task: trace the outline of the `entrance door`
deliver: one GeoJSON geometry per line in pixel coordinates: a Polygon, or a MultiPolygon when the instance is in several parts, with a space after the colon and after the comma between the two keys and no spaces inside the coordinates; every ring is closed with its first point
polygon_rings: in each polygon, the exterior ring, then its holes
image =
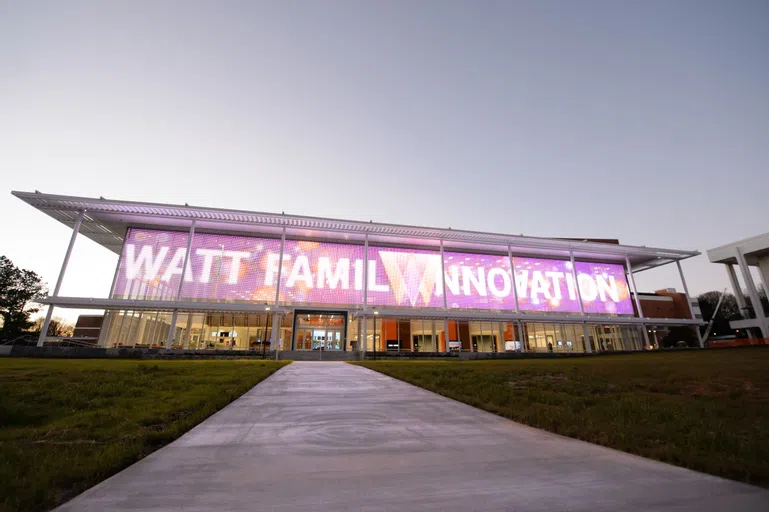
{"type": "Polygon", "coordinates": [[[324,312],[303,312],[297,311],[295,315],[294,340],[294,350],[331,351],[340,351],[345,350],[346,313],[324,312]]]}

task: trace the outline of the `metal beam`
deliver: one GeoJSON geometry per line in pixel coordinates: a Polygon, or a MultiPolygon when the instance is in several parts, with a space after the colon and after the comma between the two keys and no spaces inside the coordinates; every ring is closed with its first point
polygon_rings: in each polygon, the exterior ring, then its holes
{"type": "MultiPolygon", "coordinates": [[[[59,293],[67,267],[86,211],[85,210],[81,210],[76,220],[70,240],[57,281],[51,297],[58,297],[59,293]]],[[[54,309],[54,305],[52,303],[48,308],[46,315],[37,344],[38,347],[42,347],[45,341],[54,309]]]]}
{"type": "MultiPolygon", "coordinates": [[[[626,257],[626,262],[627,272],[630,279],[637,308],[639,317],[641,319],[645,318],[642,309],[640,301],[640,297],[635,281],[631,265],[630,264],[629,258],[626,257]]],[[[649,339],[648,332],[645,326],[643,330],[645,343],[648,348],[652,348],[649,339]]]]}
{"type": "MultiPolygon", "coordinates": [[[[682,267],[679,261],[676,261],[676,263],[680,276],[684,290],[684,292],[691,318],[695,319],[694,311],[691,304],[691,300],[688,288],[682,268],[682,267]]],[[[695,329],[700,348],[704,348],[704,341],[700,332],[699,327],[695,329]]]]}

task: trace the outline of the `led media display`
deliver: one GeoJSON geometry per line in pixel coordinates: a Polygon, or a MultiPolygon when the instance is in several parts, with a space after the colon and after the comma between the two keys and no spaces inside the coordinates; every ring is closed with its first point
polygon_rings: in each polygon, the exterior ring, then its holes
{"type": "MultiPolygon", "coordinates": [[[[312,303],[334,305],[363,305],[363,264],[365,250],[364,246],[307,241],[285,240],[283,267],[281,272],[280,303],[312,303]]],[[[277,276],[279,249],[270,259],[269,273],[277,276]]]]}
{"type": "Polygon", "coordinates": [[[515,310],[515,298],[512,292],[512,283],[509,257],[505,256],[444,252],[444,267],[448,308],[508,310],[515,310]]]}
{"type": "MultiPolygon", "coordinates": [[[[280,302],[286,304],[318,304],[341,307],[363,304],[365,282],[369,305],[408,308],[444,308],[444,286],[448,309],[515,310],[514,282],[521,311],[579,313],[579,302],[570,261],[513,257],[515,279],[511,278],[510,258],[505,255],[494,255],[445,252],[443,269],[438,251],[370,246],[366,265],[364,246],[310,241],[286,240],[281,268],[279,239],[196,233],[194,237],[182,287],[181,299],[274,303],[280,275],[280,302]]],[[[174,300],[179,286],[187,248],[188,233],[129,228],[123,249],[113,296],[120,298],[174,300]]],[[[634,314],[623,266],[615,264],[576,262],[577,278],[586,313],[609,314],[634,314]]]]}

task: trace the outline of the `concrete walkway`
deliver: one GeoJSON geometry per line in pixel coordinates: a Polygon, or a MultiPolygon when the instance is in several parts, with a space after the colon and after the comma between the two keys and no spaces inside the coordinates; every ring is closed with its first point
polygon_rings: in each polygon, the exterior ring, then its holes
{"type": "Polygon", "coordinates": [[[248,511],[433,510],[587,511],[769,511],[769,491],[685,470],[523,426],[368,370],[343,363],[296,362],[284,368],[173,443],[70,501],[61,510],[103,511],[108,510],[248,511]]]}

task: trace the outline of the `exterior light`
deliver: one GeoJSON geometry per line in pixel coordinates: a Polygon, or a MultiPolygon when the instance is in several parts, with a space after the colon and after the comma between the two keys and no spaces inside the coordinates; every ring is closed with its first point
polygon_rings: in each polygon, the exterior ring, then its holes
{"type": "Polygon", "coordinates": [[[265,310],[269,311],[271,309],[268,305],[267,307],[266,305],[265,310]]]}
{"type": "Polygon", "coordinates": [[[374,314],[377,315],[380,313],[378,311],[374,311],[374,314]]]}

